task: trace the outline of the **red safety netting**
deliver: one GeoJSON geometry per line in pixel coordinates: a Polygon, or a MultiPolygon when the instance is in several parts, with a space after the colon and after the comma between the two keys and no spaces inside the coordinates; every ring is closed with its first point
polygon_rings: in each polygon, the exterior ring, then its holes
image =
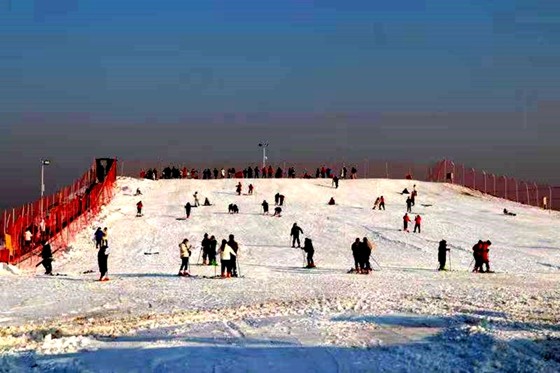
{"type": "Polygon", "coordinates": [[[560,187],[556,187],[518,180],[514,178],[504,176],[500,176],[471,168],[466,167],[461,164],[456,164],[449,160],[442,160],[432,168],[430,176],[431,181],[452,183],[498,197],[528,205],[540,207],[546,209],[560,210],[560,187]]]}
{"type": "Polygon", "coordinates": [[[0,261],[18,263],[33,257],[34,253],[41,249],[41,242],[43,238],[50,237],[52,244],[58,247],[66,247],[69,241],[84,227],[90,223],[97,214],[102,206],[108,203],[113,198],[117,166],[116,160],[109,160],[108,170],[98,162],[94,163],[86,173],[72,184],[53,194],[42,198],[32,203],[4,212],[2,222],[0,222],[0,231],[4,233],[4,241],[8,249],[7,239],[11,240],[11,250],[0,250],[0,261]],[[31,240],[26,241],[26,233],[27,229],[31,234],[31,240]]]}

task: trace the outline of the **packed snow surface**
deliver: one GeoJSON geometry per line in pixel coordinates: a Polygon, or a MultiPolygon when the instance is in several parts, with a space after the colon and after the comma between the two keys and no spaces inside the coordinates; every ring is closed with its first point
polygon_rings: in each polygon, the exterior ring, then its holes
{"type": "Polygon", "coordinates": [[[143,180],[119,178],[115,199],[101,211],[96,222],[77,235],[68,248],[59,249],[53,268],[60,276],[45,276],[37,259],[20,270],[5,266],[0,269],[0,371],[25,371],[151,372],[156,371],[237,372],[456,371],[560,371],[560,214],[489,197],[458,186],[402,180],[341,180],[338,190],[326,179],[242,179],[244,195],[235,195],[236,179],[214,180],[143,180]],[[205,232],[220,240],[233,233],[240,246],[239,266],[242,278],[213,279],[216,267],[199,265],[200,242],[205,232]],[[353,263],[350,247],[356,237],[367,237],[376,244],[372,275],[347,274],[353,263]],[[109,282],[97,282],[97,251],[91,237],[96,227],[109,227],[109,282]],[[291,247],[289,231],[295,221],[304,230],[304,236],[314,240],[316,269],[303,269],[303,250],[291,247]],[[414,183],[419,193],[410,219],[419,213],[423,217],[421,234],[401,231],[406,195],[399,194],[405,187],[411,190],[414,183]],[[480,239],[493,241],[489,251],[493,274],[473,274],[468,270],[472,260],[472,246],[480,239]],[[191,258],[191,278],[177,277],[180,264],[178,243],[185,237],[197,246],[191,258]],[[446,238],[450,250],[450,271],[436,272],[438,242],[446,238]],[[286,195],[281,218],[262,215],[261,202],[266,199],[273,213],[275,193],[286,195]],[[213,205],[196,207],[187,221],[183,207],[197,190],[201,204],[207,196],[213,205]],[[383,194],[387,211],[372,210],[374,199],[383,194]],[[230,202],[239,205],[239,214],[227,214],[230,202]],[[136,203],[143,201],[143,217],[136,217],[136,203]],[[246,195],[249,182],[255,186],[254,195],[246,195]],[[326,205],[331,196],[337,201],[335,206],[326,205]],[[503,215],[504,207],[518,216],[503,215]],[[144,195],[132,196],[138,187],[144,195]]]}

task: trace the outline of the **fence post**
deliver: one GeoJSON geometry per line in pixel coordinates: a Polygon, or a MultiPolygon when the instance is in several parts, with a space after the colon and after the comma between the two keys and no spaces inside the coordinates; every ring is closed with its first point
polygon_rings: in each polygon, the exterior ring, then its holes
{"type": "Polygon", "coordinates": [[[505,185],[504,192],[504,199],[507,199],[507,178],[505,175],[504,178],[505,185]]]}
{"type": "Polygon", "coordinates": [[[476,190],[476,173],[474,168],[471,168],[473,176],[473,190],[476,190]]]}
{"type": "Polygon", "coordinates": [[[519,202],[519,196],[518,183],[517,179],[515,179],[516,191],[516,202],[519,202]]]}
{"type": "Polygon", "coordinates": [[[462,168],[462,186],[465,186],[465,167],[463,163],[462,168]]]}
{"type": "Polygon", "coordinates": [[[389,171],[388,162],[386,162],[386,178],[389,179],[389,171]]]}
{"type": "Polygon", "coordinates": [[[455,164],[456,163],[452,162],[452,174],[451,183],[454,184],[455,184],[454,178],[455,180],[456,170],[455,164]]]}
{"type": "Polygon", "coordinates": [[[525,182],[526,188],[527,198],[526,202],[527,200],[526,204],[529,205],[530,205],[530,196],[529,191],[528,184],[529,183],[525,182]]]}
{"type": "Polygon", "coordinates": [[[483,175],[484,185],[484,193],[487,194],[487,185],[486,172],[484,171],[482,171],[483,175]]]}
{"type": "Polygon", "coordinates": [[[540,206],[539,200],[539,196],[538,187],[536,183],[534,183],[534,185],[536,193],[536,205],[537,207],[540,206]]]}
{"type": "Polygon", "coordinates": [[[447,161],[445,158],[443,161],[444,170],[443,181],[444,183],[447,182],[447,161]]]}
{"type": "Polygon", "coordinates": [[[548,210],[551,211],[552,209],[552,188],[553,187],[549,186],[549,200],[547,206],[548,210]]]}

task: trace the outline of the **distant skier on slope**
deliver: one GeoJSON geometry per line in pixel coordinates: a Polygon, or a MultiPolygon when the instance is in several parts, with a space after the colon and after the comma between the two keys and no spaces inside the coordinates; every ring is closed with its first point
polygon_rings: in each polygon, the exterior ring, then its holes
{"type": "Polygon", "coordinates": [[[202,256],[203,260],[203,265],[206,265],[210,262],[206,260],[209,258],[210,246],[210,240],[208,237],[208,233],[205,233],[203,239],[201,243],[202,256]]]}
{"type": "Polygon", "coordinates": [[[481,272],[492,273],[490,269],[489,260],[489,248],[491,244],[492,244],[490,240],[488,240],[482,243],[481,258],[481,272]],[[486,270],[483,270],[483,264],[486,268],[486,270]]]}
{"type": "Polygon", "coordinates": [[[269,205],[267,201],[265,200],[264,199],[261,205],[263,209],[263,214],[268,214],[269,212],[269,205]]]}
{"type": "Polygon", "coordinates": [[[191,211],[192,206],[191,206],[190,202],[187,202],[185,206],[186,218],[187,220],[190,217],[191,211]]]}
{"type": "Polygon", "coordinates": [[[328,205],[334,205],[336,204],[334,198],[335,197],[331,197],[328,203],[328,205]]]}
{"type": "Polygon", "coordinates": [[[385,209],[385,201],[384,196],[380,196],[379,205],[379,210],[383,209],[384,211],[385,209]]]}
{"type": "Polygon", "coordinates": [[[236,255],[232,248],[228,245],[226,240],[222,239],[221,245],[219,250],[221,266],[221,278],[228,278],[232,276],[231,263],[231,259],[236,255]]]}
{"type": "Polygon", "coordinates": [[[217,255],[216,251],[217,245],[217,241],[214,235],[213,234],[210,238],[209,247],[209,254],[208,252],[209,258],[209,264],[212,265],[217,265],[216,260],[216,255],[217,255]]]}
{"type": "Polygon", "coordinates": [[[482,247],[483,243],[480,239],[477,244],[474,245],[472,249],[473,251],[474,262],[475,262],[472,272],[482,272],[482,247]]]}
{"type": "Polygon", "coordinates": [[[283,206],[285,197],[284,195],[280,194],[279,197],[279,206],[283,206]]]}
{"type": "Polygon", "coordinates": [[[211,204],[208,198],[206,196],[203,206],[211,206],[211,204]]]}
{"type": "Polygon", "coordinates": [[[189,259],[191,255],[192,246],[189,243],[189,241],[186,237],[179,245],[181,262],[181,266],[179,271],[178,276],[190,276],[189,272],[188,271],[189,263],[189,259]]]}
{"type": "Polygon", "coordinates": [[[254,186],[251,184],[249,184],[248,189],[248,195],[252,195],[253,194],[254,186]]]}
{"type": "Polygon", "coordinates": [[[409,232],[408,227],[408,223],[412,222],[411,221],[411,220],[407,213],[405,213],[405,215],[403,217],[403,231],[408,232],[409,232]]]}
{"type": "Polygon", "coordinates": [[[412,201],[410,197],[407,197],[406,202],[406,207],[407,213],[411,213],[412,201]]]}
{"type": "Polygon", "coordinates": [[[230,260],[231,274],[232,277],[238,277],[238,273],[237,262],[239,254],[239,247],[238,243],[234,240],[234,235],[230,233],[229,238],[227,245],[230,246],[233,250],[235,254],[235,255],[232,256],[230,260]]]}
{"type": "Polygon", "coordinates": [[[280,197],[280,193],[278,192],[277,192],[274,197],[275,202],[275,206],[278,206],[279,204],[280,197]]]}
{"type": "Polygon", "coordinates": [[[315,268],[315,265],[313,259],[314,252],[314,248],[312,244],[312,240],[309,238],[305,238],[304,243],[303,251],[308,254],[307,255],[307,264],[306,268],[315,268]]]}
{"type": "Polygon", "coordinates": [[[282,209],[282,208],[278,206],[276,207],[275,207],[273,216],[281,217],[282,209]]]}
{"type": "Polygon", "coordinates": [[[355,242],[351,245],[351,249],[354,260],[354,270],[357,274],[358,273],[360,272],[361,262],[360,255],[361,243],[359,238],[356,238],[355,242]]]}
{"type": "Polygon", "coordinates": [[[338,189],[339,184],[339,180],[338,176],[334,175],[332,179],[332,183],[335,188],[338,189]]]}
{"type": "Polygon", "coordinates": [[[50,246],[49,240],[45,239],[42,243],[42,249],[41,254],[42,260],[42,264],[45,270],[45,274],[48,275],[52,275],[52,261],[53,261],[51,245],[50,246]]]}
{"type": "Polygon", "coordinates": [[[141,201],[140,201],[136,204],[137,208],[137,212],[136,216],[138,217],[142,216],[142,209],[143,205],[141,201]]]}
{"type": "Polygon", "coordinates": [[[370,257],[373,249],[374,248],[372,243],[366,238],[368,237],[364,237],[363,240],[360,245],[361,255],[361,272],[367,274],[369,274],[372,270],[370,261],[370,257]]]}
{"type": "Polygon", "coordinates": [[[438,271],[440,271],[445,270],[445,266],[447,257],[447,252],[451,250],[448,248],[445,240],[441,240],[439,244],[438,251],[438,258],[439,266],[438,271]]]}
{"type": "Polygon", "coordinates": [[[241,195],[242,187],[242,186],[241,182],[239,182],[236,187],[236,191],[237,195],[241,195]]]}
{"type": "Polygon", "coordinates": [[[290,235],[292,238],[292,247],[295,247],[295,243],[297,242],[297,247],[299,248],[301,247],[299,235],[301,232],[302,234],[304,233],[302,229],[296,224],[298,223],[294,223],[291,229],[291,231],[290,235]]]}
{"type": "Polygon", "coordinates": [[[108,281],[109,279],[107,275],[108,271],[108,257],[109,253],[108,240],[108,232],[106,226],[103,231],[104,234],[102,240],[101,244],[98,251],[98,263],[100,274],[99,281],[108,281]]]}
{"type": "Polygon", "coordinates": [[[380,199],[381,198],[377,197],[374,203],[374,205],[372,209],[373,210],[374,210],[379,207],[380,199]]]}
{"type": "Polygon", "coordinates": [[[418,229],[418,233],[421,233],[421,223],[422,219],[420,215],[416,215],[415,220],[414,218],[415,224],[413,232],[415,234],[418,229]]]}
{"type": "Polygon", "coordinates": [[[198,193],[196,190],[193,196],[194,200],[194,207],[198,207],[200,205],[198,197],[198,193]]]}

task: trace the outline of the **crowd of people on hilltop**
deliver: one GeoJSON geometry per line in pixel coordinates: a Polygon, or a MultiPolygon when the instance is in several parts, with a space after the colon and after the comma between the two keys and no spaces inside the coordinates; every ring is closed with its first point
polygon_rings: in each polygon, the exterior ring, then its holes
{"type": "MultiPolygon", "coordinates": [[[[140,174],[140,178],[153,180],[166,179],[179,179],[183,178],[196,179],[200,178],[204,180],[230,178],[297,178],[297,173],[295,167],[291,166],[284,170],[280,167],[275,168],[270,165],[266,167],[249,166],[241,170],[237,170],[233,167],[227,169],[223,168],[219,170],[216,168],[212,169],[206,168],[199,173],[198,169],[193,168],[189,170],[185,166],[181,169],[174,166],[167,166],[159,173],[157,168],[150,168],[147,170],[141,170],[140,174]]],[[[356,166],[351,167],[349,174],[347,167],[343,166],[338,174],[331,168],[324,165],[316,169],[315,178],[336,178],[337,188],[339,179],[357,179],[357,171],[356,166]]],[[[314,177],[309,173],[307,169],[304,169],[301,177],[307,179],[314,177]]]]}

